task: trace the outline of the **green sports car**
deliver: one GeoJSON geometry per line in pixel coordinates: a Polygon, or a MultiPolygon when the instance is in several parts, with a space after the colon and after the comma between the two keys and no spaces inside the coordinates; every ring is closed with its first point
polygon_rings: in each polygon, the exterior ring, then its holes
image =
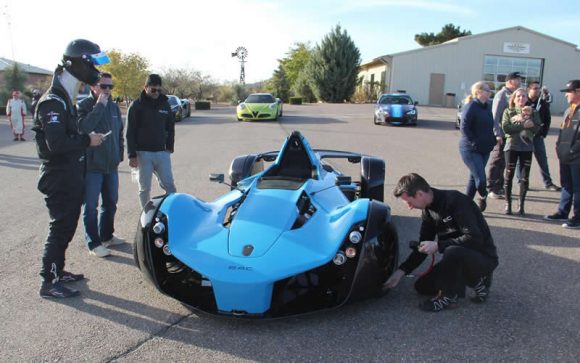
{"type": "Polygon", "coordinates": [[[237,120],[240,121],[267,120],[276,120],[282,116],[282,102],[279,98],[274,98],[272,94],[266,93],[256,93],[248,96],[245,101],[238,105],[236,111],[237,120]]]}

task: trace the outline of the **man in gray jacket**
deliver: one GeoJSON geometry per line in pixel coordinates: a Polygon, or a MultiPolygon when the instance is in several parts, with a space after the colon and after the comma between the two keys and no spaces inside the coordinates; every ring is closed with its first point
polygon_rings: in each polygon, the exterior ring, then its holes
{"type": "Polygon", "coordinates": [[[504,193],[503,189],[504,181],[505,158],[503,148],[505,141],[505,136],[501,127],[503,114],[508,105],[508,99],[515,90],[519,88],[521,81],[521,77],[519,72],[511,72],[506,77],[506,84],[500,91],[496,93],[493,99],[492,112],[494,119],[494,133],[496,137],[497,143],[490,155],[488,178],[487,177],[488,185],[489,197],[493,199],[499,199],[503,198],[504,193]]]}
{"type": "Polygon", "coordinates": [[[112,101],[111,94],[113,87],[112,74],[103,72],[99,83],[91,87],[91,95],[78,104],[79,124],[79,129],[88,134],[92,132],[108,135],[99,147],[92,148],[86,152],[86,171],[83,219],[85,230],[85,239],[91,255],[99,257],[109,256],[112,252],[107,247],[123,243],[123,240],[113,235],[114,229],[114,219],[117,207],[119,183],[118,174],[118,164],[122,161],[124,149],[123,124],[121,113],[117,104],[112,101]],[[99,196],[101,196],[100,212],[96,213],[99,203],[99,196]]]}

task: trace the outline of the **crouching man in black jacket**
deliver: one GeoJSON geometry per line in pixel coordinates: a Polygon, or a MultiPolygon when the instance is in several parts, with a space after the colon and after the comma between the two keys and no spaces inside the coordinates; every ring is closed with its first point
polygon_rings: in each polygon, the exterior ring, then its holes
{"type": "Polygon", "coordinates": [[[401,177],[394,191],[395,197],[402,199],[409,207],[423,210],[419,244],[412,247],[413,251],[385,283],[386,289],[395,287],[403,276],[410,273],[420,265],[428,255],[433,255],[438,252],[442,254],[440,261],[434,265],[432,269],[418,278],[414,286],[420,294],[434,296],[420,305],[421,310],[436,312],[456,306],[458,297],[464,297],[466,284],[475,290],[474,302],[484,302],[489,294],[493,271],[498,265],[497,252],[488,226],[480,210],[472,200],[458,191],[433,189],[419,174],[412,173],[401,177]]]}

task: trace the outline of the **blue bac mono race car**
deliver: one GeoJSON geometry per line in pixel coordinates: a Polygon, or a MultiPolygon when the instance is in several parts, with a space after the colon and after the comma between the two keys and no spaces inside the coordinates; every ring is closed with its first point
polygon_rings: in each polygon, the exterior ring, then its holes
{"type": "MultiPolygon", "coordinates": [[[[191,308],[214,314],[242,317],[275,318],[341,306],[348,302],[381,295],[381,286],[397,266],[398,242],[396,230],[391,223],[390,207],[383,203],[385,164],[382,159],[350,152],[312,149],[306,139],[295,130],[285,141],[280,151],[238,156],[232,162],[230,169],[231,191],[211,202],[205,202],[191,195],[177,193],[152,199],[143,210],[136,236],[135,259],[141,271],[159,291],[176,299],[191,308]],[[332,159],[341,159],[360,164],[360,182],[344,175],[330,164],[332,159]]],[[[211,179],[223,183],[224,174],[212,174],[211,179]]]]}

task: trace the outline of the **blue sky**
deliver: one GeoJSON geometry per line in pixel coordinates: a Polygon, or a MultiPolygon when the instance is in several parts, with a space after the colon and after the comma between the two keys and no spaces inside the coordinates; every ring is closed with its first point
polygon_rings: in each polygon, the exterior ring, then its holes
{"type": "Polygon", "coordinates": [[[66,45],[71,39],[84,38],[97,42],[104,49],[115,48],[125,52],[136,52],[149,59],[151,71],[161,71],[169,67],[185,67],[202,71],[219,81],[236,80],[239,76],[239,65],[230,53],[243,44],[248,50],[246,82],[256,82],[270,77],[278,62],[295,42],[309,42],[314,45],[337,24],[345,28],[360,50],[363,62],[382,55],[418,48],[413,35],[423,32],[438,32],[446,23],[452,23],[475,34],[520,25],[574,44],[580,44],[580,12],[577,1],[566,0],[558,1],[458,1],[394,0],[308,1],[304,0],[284,1],[240,0],[130,2],[106,0],[92,2],[95,7],[93,11],[87,9],[88,1],[79,6],[79,1],[52,0],[46,1],[0,0],[0,57],[15,58],[19,61],[50,69],[57,64],[66,45]]]}

